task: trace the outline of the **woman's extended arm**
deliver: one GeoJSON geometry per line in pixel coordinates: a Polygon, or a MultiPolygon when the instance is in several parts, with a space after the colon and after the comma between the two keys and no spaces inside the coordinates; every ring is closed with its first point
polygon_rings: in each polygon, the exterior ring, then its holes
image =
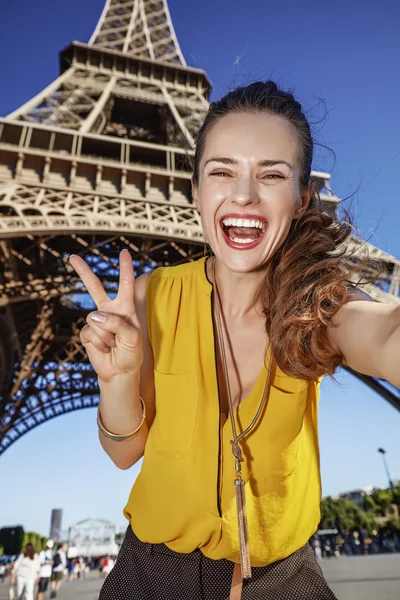
{"type": "Polygon", "coordinates": [[[146,287],[149,274],[146,273],[138,278],[135,283],[135,303],[136,313],[141,326],[143,350],[143,361],[140,371],[137,375],[120,376],[120,378],[109,383],[99,381],[102,414],[107,424],[112,420],[115,433],[127,432],[127,419],[131,424],[133,430],[135,426],[140,421],[142,412],[139,396],[143,397],[146,407],[146,422],[137,436],[130,441],[122,442],[114,442],[105,437],[99,432],[100,441],[103,448],[117,466],[122,469],[128,469],[140,459],[143,455],[149,429],[154,419],[155,413],[154,364],[152,350],[149,339],[146,314],[146,287]],[[135,411],[135,415],[129,418],[129,413],[135,411]]]}
{"type": "Polygon", "coordinates": [[[120,272],[118,293],[113,300],[108,296],[100,280],[81,257],[74,255],[70,257],[71,264],[78,274],[97,307],[97,311],[89,313],[80,335],[81,341],[97,374],[100,391],[100,401],[99,416],[102,424],[100,438],[103,448],[118,467],[125,469],[133,465],[143,454],[149,427],[154,419],[155,409],[154,403],[153,360],[148,334],[146,314],[146,287],[149,274],[144,274],[135,281],[131,256],[128,251],[122,251],[119,256],[120,272]],[[137,434],[130,439],[123,441],[114,441],[108,437],[107,431],[116,436],[127,436],[137,430],[137,434]],[[146,422],[143,422],[143,411],[140,395],[146,404],[146,422]]]}
{"type": "Polygon", "coordinates": [[[355,292],[347,303],[336,313],[329,331],[330,337],[343,354],[345,364],[357,371],[364,374],[384,379],[396,386],[400,387],[400,305],[373,302],[365,299],[366,295],[361,292],[355,292]]]}

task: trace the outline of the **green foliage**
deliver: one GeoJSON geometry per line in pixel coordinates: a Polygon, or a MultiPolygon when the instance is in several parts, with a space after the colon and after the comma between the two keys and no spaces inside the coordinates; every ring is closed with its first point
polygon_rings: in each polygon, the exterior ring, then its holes
{"type": "Polygon", "coordinates": [[[35,551],[35,552],[39,552],[45,548],[48,537],[44,537],[39,534],[35,532],[25,532],[22,548],[23,546],[24,548],[25,544],[29,543],[33,544],[35,551]]]}
{"type": "Polygon", "coordinates": [[[392,490],[388,489],[380,489],[373,492],[371,496],[373,501],[375,502],[378,507],[379,511],[384,514],[393,502],[394,499],[392,490]]]}
{"type": "Polygon", "coordinates": [[[400,486],[396,486],[393,491],[393,503],[397,505],[400,509],[400,486]]]}
{"type": "Polygon", "coordinates": [[[336,528],[342,531],[350,531],[354,529],[366,529],[370,535],[373,530],[377,529],[377,522],[373,513],[361,510],[356,504],[349,500],[344,498],[333,499],[330,496],[321,502],[321,521],[320,528],[336,528]]]}
{"type": "Polygon", "coordinates": [[[49,537],[44,536],[40,536],[39,546],[41,551],[42,550],[45,549],[48,538],[49,537]]]}
{"type": "Polygon", "coordinates": [[[367,495],[365,495],[363,504],[364,506],[364,510],[376,514],[379,512],[379,507],[371,496],[367,495]]]}
{"type": "Polygon", "coordinates": [[[385,516],[391,505],[396,504],[400,509],[400,485],[392,489],[382,489],[376,490],[370,495],[365,495],[363,501],[363,509],[359,508],[356,504],[349,500],[344,498],[335,499],[328,497],[321,502],[321,519],[320,528],[336,528],[343,531],[355,529],[365,529],[371,535],[374,530],[382,529],[388,534],[400,532],[400,519],[395,517],[391,518],[385,526],[379,527],[377,523],[376,516],[385,516]]]}

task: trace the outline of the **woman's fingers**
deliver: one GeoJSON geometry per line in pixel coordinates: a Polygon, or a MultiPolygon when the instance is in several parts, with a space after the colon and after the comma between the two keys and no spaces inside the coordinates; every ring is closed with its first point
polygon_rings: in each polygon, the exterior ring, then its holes
{"type": "Polygon", "coordinates": [[[87,315],[86,320],[87,324],[92,328],[98,338],[100,338],[108,347],[112,348],[116,346],[115,338],[115,334],[105,329],[100,327],[98,321],[96,321],[96,316],[101,313],[92,312],[87,315]]]}
{"type": "Polygon", "coordinates": [[[72,255],[68,258],[70,263],[77,273],[84,284],[88,292],[98,308],[101,304],[110,300],[99,279],[93,272],[84,260],[79,255],[72,255]]]}
{"type": "Polygon", "coordinates": [[[141,344],[141,332],[139,328],[133,326],[122,317],[118,315],[110,313],[98,312],[91,313],[90,318],[93,324],[98,328],[109,334],[115,334],[116,338],[128,347],[135,348],[141,344]]]}
{"type": "Polygon", "coordinates": [[[93,328],[86,324],[82,329],[80,333],[80,339],[83,346],[87,349],[88,345],[90,344],[100,351],[104,353],[110,353],[110,346],[105,343],[101,338],[97,336],[93,328]]]}
{"type": "Polygon", "coordinates": [[[131,314],[131,311],[134,310],[134,289],[135,279],[133,265],[131,256],[128,250],[125,249],[120,252],[119,259],[119,265],[120,269],[118,293],[116,298],[122,305],[126,305],[128,311],[127,314],[131,314]]]}

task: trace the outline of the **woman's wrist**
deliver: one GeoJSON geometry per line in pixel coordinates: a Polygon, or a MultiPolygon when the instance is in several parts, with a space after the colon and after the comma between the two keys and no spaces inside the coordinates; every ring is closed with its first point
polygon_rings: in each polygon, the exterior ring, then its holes
{"type": "Polygon", "coordinates": [[[131,433],[122,435],[113,433],[109,431],[105,428],[101,418],[100,407],[98,407],[97,422],[98,427],[101,434],[106,438],[112,441],[118,442],[122,442],[129,441],[133,439],[138,435],[142,428],[146,420],[146,408],[144,402],[142,398],[140,398],[141,405],[142,409],[142,413],[141,420],[138,426],[131,433]]]}
{"type": "Polygon", "coordinates": [[[129,373],[119,374],[121,375],[116,375],[110,379],[104,380],[98,377],[99,388],[106,390],[117,388],[121,386],[126,387],[133,385],[140,382],[140,368],[129,373]]]}
{"type": "Polygon", "coordinates": [[[101,420],[104,427],[109,431],[119,435],[129,434],[137,428],[142,418],[142,405],[140,399],[140,374],[135,375],[121,375],[109,382],[104,383],[99,381],[100,395],[100,406],[101,420]]]}

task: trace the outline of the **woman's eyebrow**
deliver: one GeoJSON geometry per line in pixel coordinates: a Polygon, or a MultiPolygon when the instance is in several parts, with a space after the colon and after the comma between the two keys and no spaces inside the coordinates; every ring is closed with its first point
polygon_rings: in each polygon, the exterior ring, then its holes
{"type": "Polygon", "coordinates": [[[235,159],[226,157],[215,157],[208,159],[204,164],[204,168],[208,163],[213,162],[217,162],[225,164],[237,164],[237,162],[235,159]]]}
{"type": "Polygon", "coordinates": [[[290,168],[290,170],[294,171],[294,166],[290,163],[282,159],[273,160],[271,159],[267,159],[258,162],[258,166],[266,167],[270,166],[274,166],[279,164],[283,164],[290,168]]]}
{"type": "MultiPolygon", "coordinates": [[[[279,164],[283,164],[290,168],[294,172],[294,166],[290,163],[282,159],[265,159],[258,162],[257,165],[263,167],[275,166],[279,164]]],[[[209,159],[204,163],[204,168],[208,163],[215,162],[225,164],[234,165],[238,163],[238,161],[232,158],[228,157],[214,157],[209,159]]]]}

